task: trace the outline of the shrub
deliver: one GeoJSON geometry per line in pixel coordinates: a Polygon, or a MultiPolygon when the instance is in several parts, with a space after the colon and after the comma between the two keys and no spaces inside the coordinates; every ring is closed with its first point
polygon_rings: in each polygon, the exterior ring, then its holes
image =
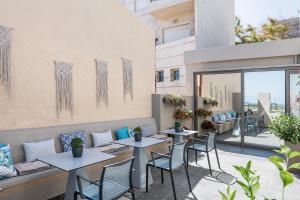
{"type": "Polygon", "coordinates": [[[215,130],[215,126],[213,122],[210,120],[204,120],[201,125],[201,128],[208,131],[214,131],[215,130]]]}
{"type": "Polygon", "coordinates": [[[281,139],[285,141],[293,143],[293,144],[300,143],[300,119],[294,115],[290,114],[281,114],[281,115],[272,120],[269,126],[270,131],[280,138],[281,139]]]}

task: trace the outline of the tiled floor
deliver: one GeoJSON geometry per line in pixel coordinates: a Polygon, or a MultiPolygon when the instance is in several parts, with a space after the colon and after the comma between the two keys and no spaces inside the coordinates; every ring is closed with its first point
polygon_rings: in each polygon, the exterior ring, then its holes
{"type": "MultiPolygon", "coordinates": [[[[255,133],[253,131],[245,134],[245,143],[252,144],[267,146],[278,148],[282,143],[285,143],[273,134],[272,135],[268,129],[265,129],[265,130],[260,133],[259,132],[256,136],[255,133]]],[[[238,143],[241,141],[241,137],[238,137],[232,136],[232,131],[231,131],[224,133],[217,136],[217,140],[220,141],[234,142],[238,143]]]]}
{"type": "MultiPolygon", "coordinates": [[[[239,178],[238,174],[232,166],[235,165],[245,165],[249,159],[253,161],[253,167],[261,177],[260,181],[261,185],[261,189],[258,194],[258,200],[263,199],[264,196],[271,198],[281,199],[281,195],[282,185],[275,167],[267,159],[267,157],[273,154],[272,152],[248,148],[244,148],[233,146],[223,145],[219,145],[219,155],[222,169],[228,173],[239,178]]],[[[226,191],[227,185],[209,177],[209,172],[206,157],[202,157],[196,166],[192,159],[189,169],[193,191],[193,196],[189,191],[184,169],[179,169],[175,174],[176,189],[178,200],[194,199],[201,200],[221,200],[220,196],[218,191],[226,191]]],[[[136,190],[136,196],[138,200],[169,200],[173,199],[172,187],[171,187],[169,174],[165,173],[165,181],[164,185],[161,185],[160,180],[160,171],[153,169],[152,171],[154,182],[150,188],[149,193],[147,193],[143,190],[136,190]]],[[[286,190],[286,200],[299,200],[300,179],[297,178],[294,185],[289,186],[286,190]]],[[[234,184],[231,189],[238,189],[236,200],[246,200],[244,193],[238,185],[234,184]]],[[[215,158],[214,152],[210,152],[213,168],[217,170],[217,164],[215,158]]],[[[122,200],[129,199],[124,197],[123,196],[122,200]]]]}

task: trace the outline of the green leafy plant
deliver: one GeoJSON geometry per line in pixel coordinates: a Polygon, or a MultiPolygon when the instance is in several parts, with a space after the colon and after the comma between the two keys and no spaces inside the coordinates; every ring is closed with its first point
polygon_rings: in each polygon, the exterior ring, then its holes
{"type": "Polygon", "coordinates": [[[216,99],[209,98],[205,98],[203,101],[203,105],[206,106],[210,106],[214,107],[218,106],[218,101],[214,100],[216,99]]]}
{"type": "Polygon", "coordinates": [[[234,166],[234,167],[242,176],[244,180],[244,182],[243,182],[239,180],[237,182],[242,188],[245,192],[245,195],[251,200],[255,200],[256,198],[256,196],[255,196],[257,192],[260,188],[260,184],[259,182],[260,176],[257,176],[255,171],[251,169],[252,163],[251,161],[248,161],[246,167],[240,166],[234,166]]]}
{"type": "Polygon", "coordinates": [[[284,158],[277,156],[272,156],[268,158],[277,168],[279,171],[280,178],[282,182],[283,186],[282,196],[282,200],[284,200],[284,196],[285,190],[286,187],[294,182],[294,176],[287,170],[294,169],[300,169],[300,163],[295,163],[288,166],[289,159],[295,158],[296,157],[300,157],[300,152],[295,151],[291,151],[291,150],[288,146],[282,145],[280,150],[273,150],[276,152],[282,155],[284,158]]]}
{"type": "Polygon", "coordinates": [[[211,116],[212,116],[213,112],[210,110],[203,108],[198,108],[196,111],[196,115],[202,117],[206,117],[204,118],[211,116]]]}
{"type": "Polygon", "coordinates": [[[232,191],[231,191],[230,187],[228,187],[226,193],[226,194],[222,192],[219,191],[220,195],[221,193],[222,199],[223,200],[234,200],[236,195],[236,190],[232,191]]]}
{"type": "Polygon", "coordinates": [[[133,132],[136,134],[142,134],[142,130],[141,127],[137,127],[133,129],[133,132]]]}
{"type": "Polygon", "coordinates": [[[71,140],[71,147],[73,148],[77,148],[82,147],[83,143],[83,140],[80,138],[76,138],[78,137],[74,138],[71,140]]]}
{"type": "Polygon", "coordinates": [[[168,94],[164,97],[163,98],[163,103],[176,107],[181,107],[186,106],[186,100],[180,95],[172,94],[168,94]]]}
{"type": "Polygon", "coordinates": [[[285,141],[293,143],[293,144],[300,143],[300,119],[294,115],[290,114],[281,114],[281,115],[277,117],[272,120],[269,126],[269,129],[270,131],[281,139],[285,141]]]}
{"type": "Polygon", "coordinates": [[[179,108],[181,109],[176,109],[173,115],[173,118],[177,120],[187,120],[192,118],[193,117],[193,113],[192,111],[185,108],[179,108]]]}

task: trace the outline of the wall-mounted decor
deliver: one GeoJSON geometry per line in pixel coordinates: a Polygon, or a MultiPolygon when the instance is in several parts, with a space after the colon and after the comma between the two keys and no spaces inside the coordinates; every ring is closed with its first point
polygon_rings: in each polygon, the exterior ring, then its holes
{"type": "Polygon", "coordinates": [[[56,88],[56,92],[57,108],[57,112],[58,114],[64,110],[73,111],[73,95],[72,74],[72,68],[73,64],[63,62],[59,62],[55,61],[55,68],[56,88]]]}
{"type": "Polygon", "coordinates": [[[103,100],[107,107],[108,105],[108,69],[107,67],[108,63],[103,61],[97,60],[95,58],[96,68],[96,95],[97,105],[99,105],[102,99],[103,100]]]}
{"type": "Polygon", "coordinates": [[[11,46],[11,28],[8,28],[0,25],[0,82],[6,90],[8,92],[10,92],[11,86],[11,64],[10,60],[11,46]]]}
{"type": "Polygon", "coordinates": [[[224,99],[222,91],[220,89],[219,93],[220,91],[220,108],[223,108],[224,99]]]}
{"type": "Polygon", "coordinates": [[[132,61],[124,58],[121,58],[123,63],[123,92],[124,102],[126,98],[127,93],[128,94],[129,94],[132,100],[133,98],[133,76],[132,61]]]}
{"type": "Polygon", "coordinates": [[[211,81],[210,84],[210,97],[213,98],[214,97],[213,92],[213,85],[211,81]]]}

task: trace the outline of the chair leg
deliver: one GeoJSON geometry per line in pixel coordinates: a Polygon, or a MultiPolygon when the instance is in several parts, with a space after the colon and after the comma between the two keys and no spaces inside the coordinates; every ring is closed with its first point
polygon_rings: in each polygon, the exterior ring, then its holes
{"type": "Polygon", "coordinates": [[[74,200],[77,200],[77,192],[75,192],[74,195],[74,200]]]}
{"type": "Polygon", "coordinates": [[[132,198],[132,200],[135,200],[135,196],[134,191],[132,188],[130,191],[132,198]]]}
{"type": "Polygon", "coordinates": [[[164,174],[162,168],[161,171],[161,184],[164,184],[164,174]]]}
{"type": "Polygon", "coordinates": [[[190,191],[191,192],[192,192],[191,183],[190,184],[190,179],[187,166],[185,164],[185,169],[187,178],[190,191]]]}
{"type": "Polygon", "coordinates": [[[146,192],[148,192],[148,183],[149,169],[149,165],[146,165],[146,192]]]}
{"type": "Polygon", "coordinates": [[[221,169],[218,155],[217,148],[215,146],[215,151],[218,165],[219,169],[221,169]]]}
{"type": "Polygon", "coordinates": [[[198,160],[197,153],[196,149],[194,152],[195,152],[195,159],[197,165],[198,160]]]}
{"type": "Polygon", "coordinates": [[[173,175],[172,171],[170,171],[171,180],[173,192],[174,198],[174,200],[177,200],[175,187],[173,175]]]}
{"type": "Polygon", "coordinates": [[[186,160],[187,164],[186,162],[188,168],[189,166],[189,150],[187,148],[186,152],[187,150],[186,155],[186,160]]]}
{"type": "Polygon", "coordinates": [[[211,163],[210,162],[209,152],[206,152],[209,166],[210,174],[212,175],[211,163]]]}

